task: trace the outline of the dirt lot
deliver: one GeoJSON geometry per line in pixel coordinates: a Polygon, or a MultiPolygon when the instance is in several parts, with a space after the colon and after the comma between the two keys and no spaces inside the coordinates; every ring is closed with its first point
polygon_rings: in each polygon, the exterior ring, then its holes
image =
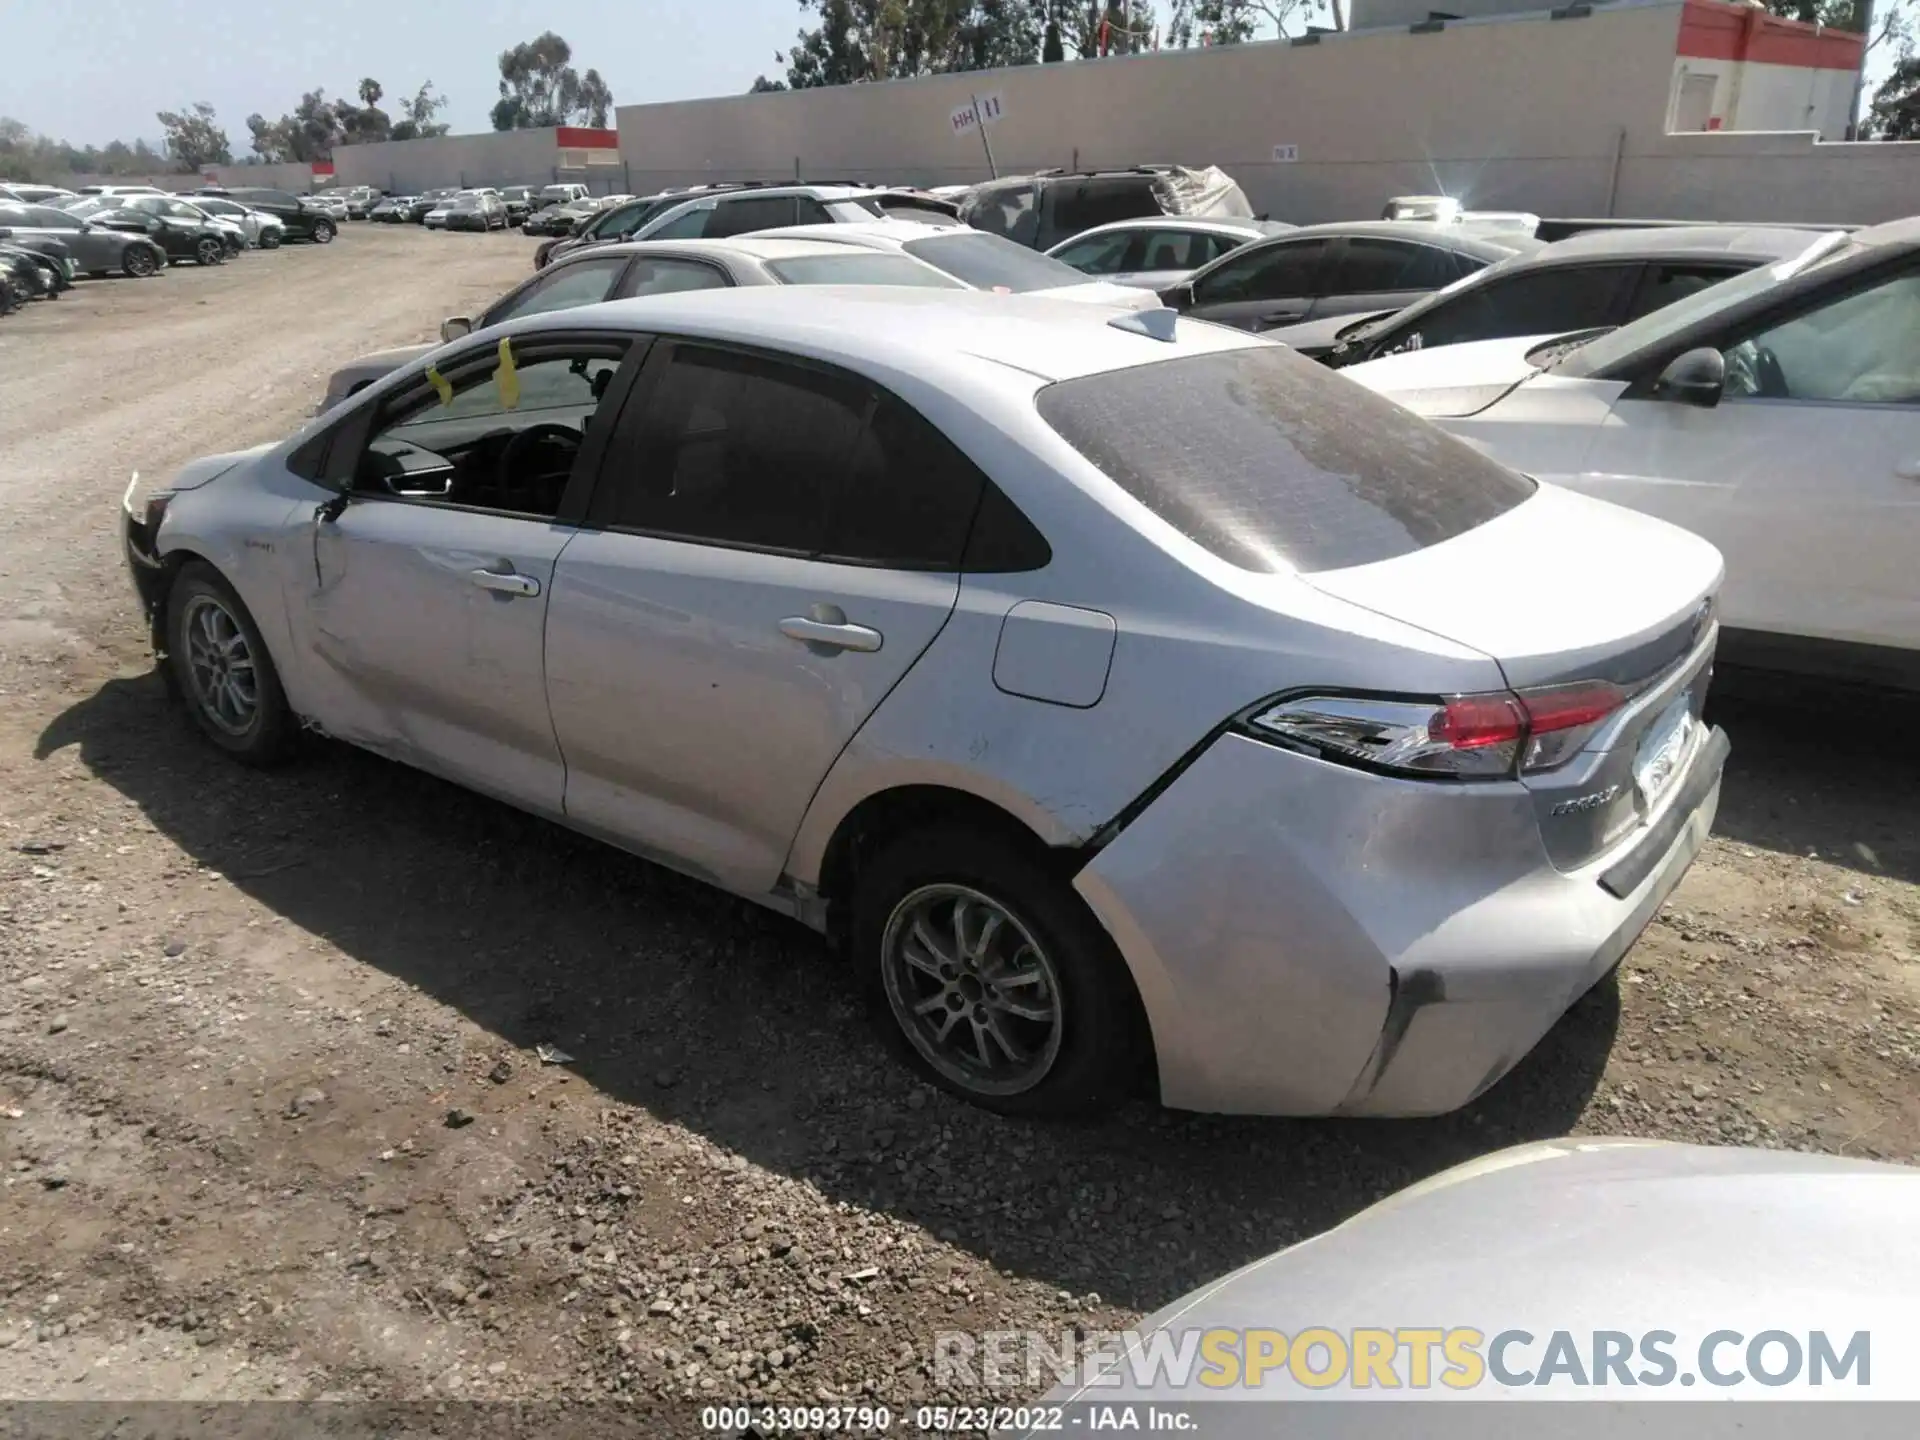
{"type": "Polygon", "coordinates": [[[877,1398],[899,1407],[928,1392],[927,1350],[939,1329],[1117,1327],[1204,1279],[1329,1225],[1419,1176],[1511,1141],[1568,1133],[1620,1133],[1914,1159],[1920,1148],[1920,756],[1912,707],[1721,705],[1735,748],[1718,838],[1628,961],[1620,985],[1585,1001],[1518,1072],[1467,1113],[1425,1123],[1252,1122],[1132,1111],[1099,1128],[1038,1127],[988,1118],[910,1082],[866,1029],[848,983],[808,934],[758,911],[424,777],[336,748],[268,778],[239,770],[190,735],[150,671],[113,527],[126,477],[282,434],[312,405],[328,367],[366,349],[412,341],[526,274],[531,241],[358,226],[328,249],[296,248],[143,282],[98,282],[0,323],[0,1318],[0,1394],[15,1397],[593,1398],[676,1405],[649,1433],[696,1428],[680,1397],[877,1398]],[[543,1065],[541,1044],[576,1058],[543,1065]]]}

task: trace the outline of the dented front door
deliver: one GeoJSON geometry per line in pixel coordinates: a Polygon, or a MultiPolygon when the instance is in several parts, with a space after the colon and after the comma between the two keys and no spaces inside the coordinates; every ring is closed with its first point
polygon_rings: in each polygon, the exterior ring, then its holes
{"type": "Polygon", "coordinates": [[[551,522],[398,501],[365,498],[314,520],[314,587],[303,613],[314,681],[324,691],[320,717],[330,732],[530,808],[559,813],[564,792],[564,771],[543,688],[543,636],[556,559],[575,531],[551,522]]]}

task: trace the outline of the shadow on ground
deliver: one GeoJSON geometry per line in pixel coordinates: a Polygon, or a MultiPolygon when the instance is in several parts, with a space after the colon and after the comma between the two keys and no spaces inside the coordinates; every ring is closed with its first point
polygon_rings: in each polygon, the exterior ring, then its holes
{"type": "Polygon", "coordinates": [[[1780,853],[1817,857],[1862,872],[1916,884],[1920,877],[1920,697],[1728,670],[1716,676],[1708,718],[1727,729],[1733,746],[1715,832],[1734,842],[1780,853]]]}
{"type": "Polygon", "coordinates": [[[869,1026],[848,973],[808,931],[769,913],[433,779],[343,747],[320,746],[289,770],[262,776],[234,765],[187,731],[155,676],[113,681],[54,720],[39,740],[38,757],[77,745],[84,764],[138,805],[165,836],[291,922],[432,996],[521,1048],[554,1041],[577,1057],[576,1072],[606,1096],[675,1120],[775,1171],[808,1177],[832,1198],[889,1211],[943,1233],[1002,1270],[1141,1309],[1331,1223],[1426,1174],[1499,1146],[1566,1132],[1596,1087],[1618,1025],[1618,992],[1604,985],[1572,1012],[1510,1078],[1465,1113],[1422,1122],[1297,1122],[1174,1115],[1140,1103],[1101,1125],[1073,1127],[1011,1123],[945,1100],[910,1109],[911,1080],[869,1026]],[[951,1135],[946,1173],[929,1176],[874,1150],[873,1136],[888,1128],[907,1138],[936,1123],[951,1135]],[[1137,1225],[1107,1227],[1101,1216],[1152,1216],[1145,1247],[1137,1225]],[[1113,1228],[1133,1237],[1125,1247],[1098,1243],[1113,1228]]]}

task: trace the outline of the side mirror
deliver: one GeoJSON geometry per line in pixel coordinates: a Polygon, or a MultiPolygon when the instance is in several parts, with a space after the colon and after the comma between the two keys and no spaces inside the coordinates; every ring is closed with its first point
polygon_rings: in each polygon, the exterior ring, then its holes
{"type": "Polygon", "coordinates": [[[470,317],[456,316],[444,319],[440,328],[440,335],[443,343],[450,343],[472,333],[475,325],[470,317]]]}
{"type": "Polygon", "coordinates": [[[1184,310],[1196,304],[1193,283],[1185,282],[1170,288],[1161,295],[1162,304],[1172,308],[1184,310]]]}
{"type": "Polygon", "coordinates": [[[1715,408],[1723,397],[1726,377],[1726,361],[1721,351],[1710,347],[1701,347],[1686,352],[1677,357],[1662,371],[1652,390],[1653,398],[1706,408],[1715,408]]]}

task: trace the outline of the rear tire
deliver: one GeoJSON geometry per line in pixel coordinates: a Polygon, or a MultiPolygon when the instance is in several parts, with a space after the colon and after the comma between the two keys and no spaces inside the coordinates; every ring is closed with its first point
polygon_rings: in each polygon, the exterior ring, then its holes
{"type": "Polygon", "coordinates": [[[223,751],[243,763],[264,768],[284,761],[294,750],[299,732],[263,638],[243,602],[213,567],[195,560],[181,569],[168,594],[166,616],[167,661],[177,691],[196,727],[223,751]]]}
{"type": "Polygon", "coordinates": [[[981,1107],[1012,1115],[1065,1117],[1097,1113],[1118,1101],[1139,1057],[1137,1001],[1125,963],[1091,912],[1051,866],[1043,848],[978,825],[950,824],[902,835],[862,867],[853,891],[851,950],[892,1039],[934,1083],[981,1107]]]}

